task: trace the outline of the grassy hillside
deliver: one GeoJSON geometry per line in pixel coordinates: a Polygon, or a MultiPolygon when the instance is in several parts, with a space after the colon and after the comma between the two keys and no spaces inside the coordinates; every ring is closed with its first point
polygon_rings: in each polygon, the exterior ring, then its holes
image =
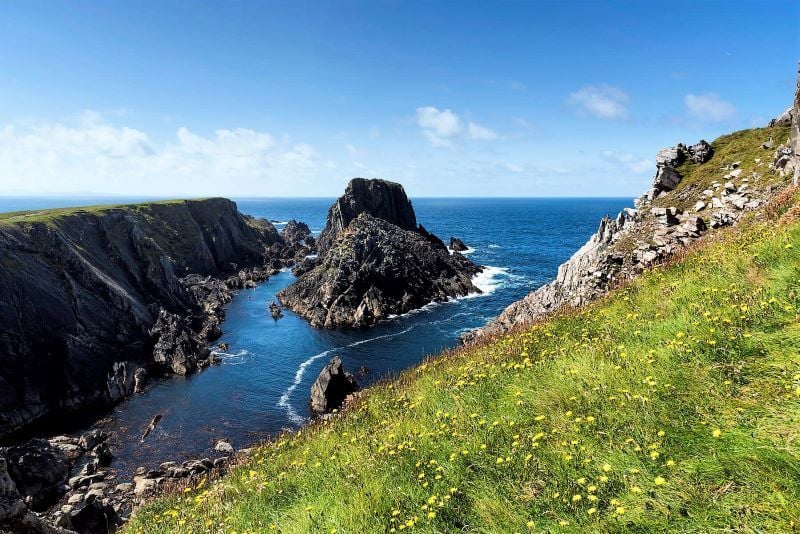
{"type": "MultiPolygon", "coordinates": [[[[108,205],[97,205],[77,207],[59,208],[0,213],[0,224],[6,223],[35,222],[48,222],[61,217],[88,213],[95,214],[101,214],[108,211],[124,209],[130,211],[145,211],[150,209],[155,206],[166,205],[185,204],[188,200],[180,199],[169,200],[149,201],[140,203],[108,205]]],[[[204,199],[194,199],[199,201],[204,199]]]]}
{"type": "MultiPolygon", "coordinates": [[[[684,210],[690,210],[704,189],[715,189],[710,185],[715,181],[722,184],[729,180],[724,177],[732,170],[735,163],[742,172],[740,178],[749,178],[752,186],[760,188],[779,185],[786,179],[770,167],[777,145],[789,139],[790,129],[786,124],[773,127],[756,128],[738,131],[720,137],[711,142],[714,152],[712,158],[704,164],[695,164],[688,159],[676,169],[683,178],[674,191],[664,197],[653,202],[654,206],[675,206],[684,210]],[[771,138],[775,141],[775,147],[768,149],[762,148],[762,144],[771,138]]],[[[740,185],[741,179],[732,180],[740,185]]]]}
{"type": "Polygon", "coordinates": [[[160,498],[137,513],[126,529],[130,532],[429,532],[625,531],[792,530],[800,523],[800,327],[800,223],[783,213],[798,202],[796,194],[757,222],[754,217],[671,265],[643,275],[638,281],[580,312],[563,315],[478,347],[457,350],[426,361],[394,382],[371,389],[365,400],[343,418],[282,436],[265,445],[223,479],[160,498]]]}

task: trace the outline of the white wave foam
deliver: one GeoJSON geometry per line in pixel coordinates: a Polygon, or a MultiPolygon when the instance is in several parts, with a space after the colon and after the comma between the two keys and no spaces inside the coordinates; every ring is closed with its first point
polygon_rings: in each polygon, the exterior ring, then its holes
{"type": "MultiPolygon", "coordinates": [[[[466,250],[462,251],[458,251],[463,255],[468,255],[473,253],[477,250],[475,248],[471,247],[468,246],[466,250]]],[[[457,251],[451,250],[453,249],[448,248],[448,250],[451,255],[455,253],[457,251]]]]}
{"type": "Polygon", "coordinates": [[[472,279],[473,283],[482,293],[473,293],[460,298],[471,298],[490,295],[497,289],[504,284],[507,279],[512,277],[507,268],[490,266],[485,266],[482,272],[475,275],[472,279]]]}
{"type": "Polygon", "coordinates": [[[246,349],[242,349],[237,352],[233,353],[229,353],[220,351],[212,351],[212,354],[218,356],[222,359],[222,363],[226,365],[238,365],[244,363],[244,357],[251,353],[246,349]]]}
{"type": "Polygon", "coordinates": [[[290,402],[291,396],[301,382],[308,366],[319,359],[329,355],[334,352],[368,343],[374,341],[398,336],[406,333],[414,327],[412,326],[402,331],[390,334],[387,334],[351,343],[347,345],[327,350],[312,356],[300,364],[295,374],[293,382],[284,392],[276,405],[284,409],[291,422],[298,425],[305,422],[305,418],[301,416],[290,402]]]}
{"type": "Polygon", "coordinates": [[[495,244],[489,244],[488,247],[491,248],[503,248],[499,245],[495,244]]]}

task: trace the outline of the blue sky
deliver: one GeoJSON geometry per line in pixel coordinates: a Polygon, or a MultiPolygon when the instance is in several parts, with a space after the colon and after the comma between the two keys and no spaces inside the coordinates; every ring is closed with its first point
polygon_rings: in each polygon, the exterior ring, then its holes
{"type": "Polygon", "coordinates": [[[644,191],[654,171],[654,156],[659,148],[763,124],[790,104],[800,55],[800,3],[795,1],[463,2],[367,2],[329,1],[245,2],[141,1],[131,2],[0,0],[0,194],[116,194],[166,196],[334,196],[352,176],[382,177],[402,182],[412,196],[632,196],[644,191]]]}

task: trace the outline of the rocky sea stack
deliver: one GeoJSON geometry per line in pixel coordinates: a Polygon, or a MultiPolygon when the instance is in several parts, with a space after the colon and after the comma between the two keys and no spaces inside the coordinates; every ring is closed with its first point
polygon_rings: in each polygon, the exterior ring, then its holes
{"type": "Polygon", "coordinates": [[[401,185],[388,181],[357,178],[350,182],[344,195],[337,200],[329,210],[327,224],[317,241],[319,254],[316,266],[304,274],[292,285],[280,292],[278,296],[284,304],[319,327],[366,327],[384,318],[417,309],[433,301],[442,301],[480,291],[472,282],[472,278],[483,269],[456,252],[451,254],[443,242],[417,223],[413,207],[401,185]]]}

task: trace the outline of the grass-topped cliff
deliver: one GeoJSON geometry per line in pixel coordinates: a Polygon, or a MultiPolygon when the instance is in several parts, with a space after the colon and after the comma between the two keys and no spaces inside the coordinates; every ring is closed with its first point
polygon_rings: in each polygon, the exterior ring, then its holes
{"type": "Polygon", "coordinates": [[[797,220],[799,195],[786,193],[758,218],[749,216],[733,229],[725,230],[673,263],[642,275],[637,281],[578,311],[562,314],[522,330],[432,358],[390,383],[371,388],[364,399],[341,418],[281,436],[259,448],[224,478],[166,496],[139,510],[126,529],[131,532],[389,532],[409,530],[431,532],[622,531],[793,530],[800,522],[800,357],[796,351],[800,343],[800,224],[797,220]]]}

